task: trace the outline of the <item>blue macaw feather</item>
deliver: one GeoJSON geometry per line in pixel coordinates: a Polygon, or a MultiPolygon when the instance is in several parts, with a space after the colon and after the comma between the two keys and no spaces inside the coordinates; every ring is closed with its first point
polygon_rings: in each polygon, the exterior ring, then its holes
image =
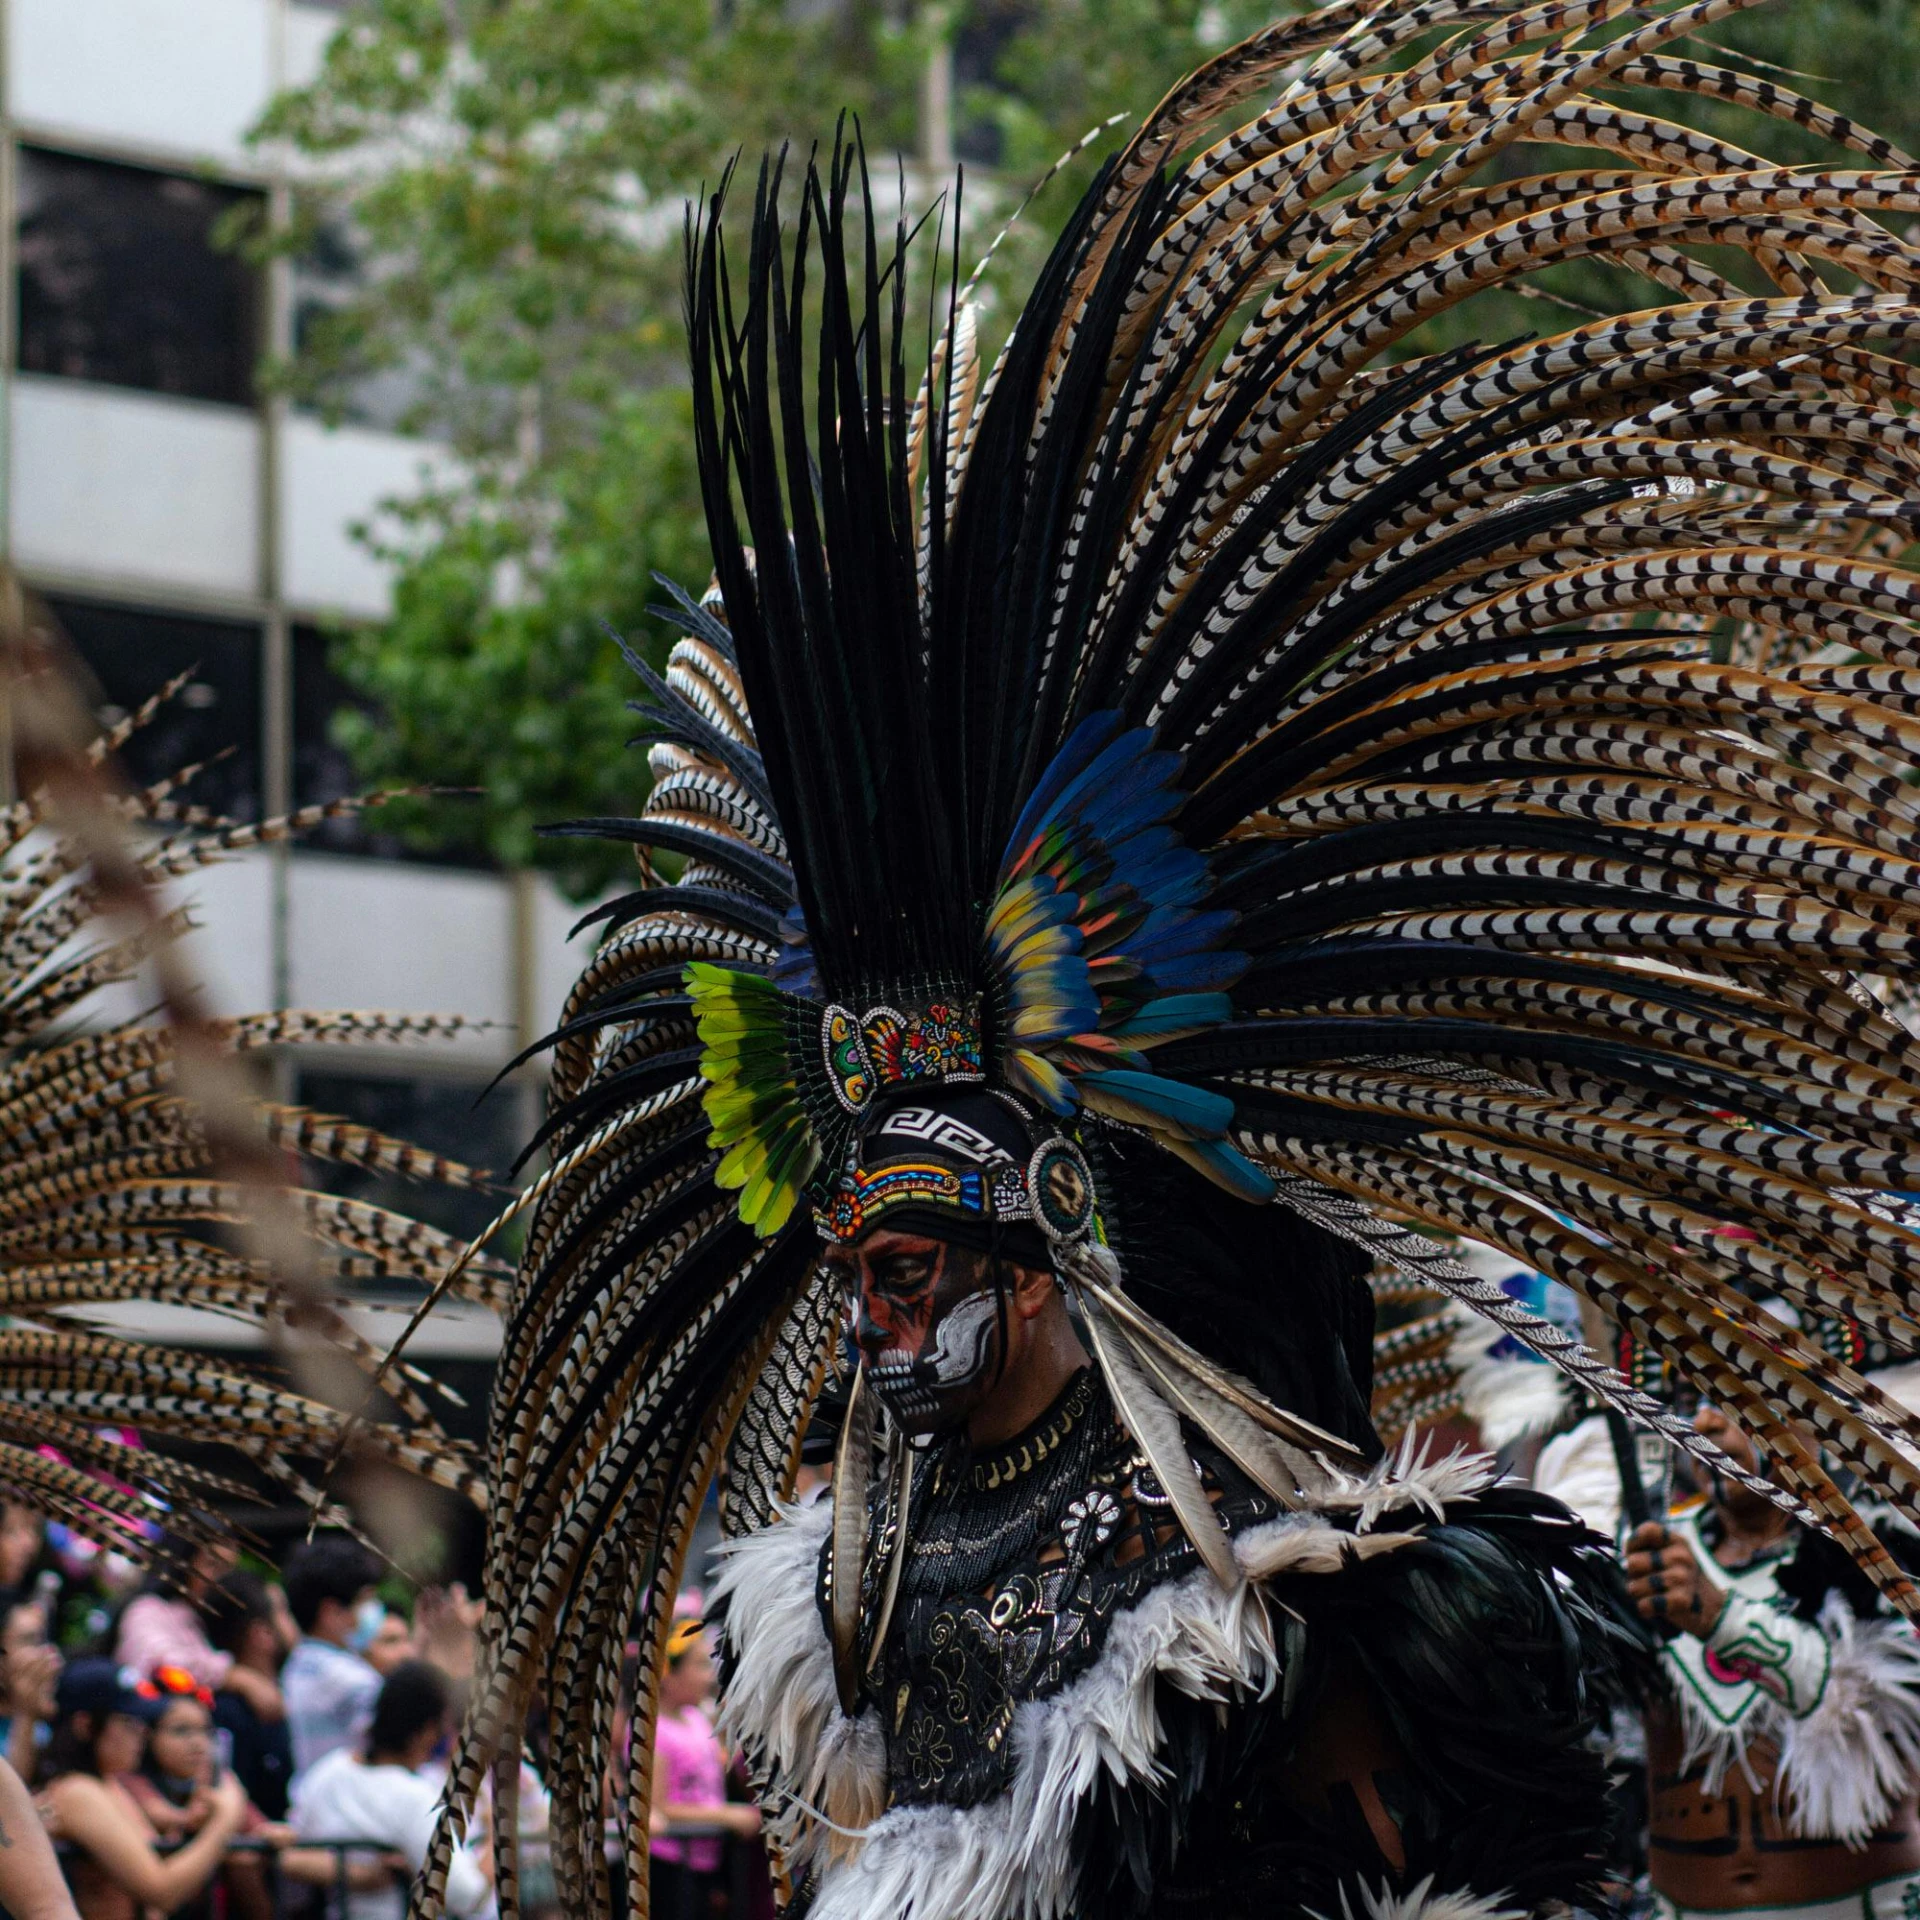
{"type": "MultiPolygon", "coordinates": [[[[1111,847],[1148,826],[1165,820],[1180,805],[1181,795],[1171,782],[1180,770],[1180,756],[1156,752],[1104,770],[1104,783],[1089,790],[1071,812],[1097,840],[1111,847]]],[[[1103,769],[1089,769],[1089,781],[1103,769]]],[[[1068,809],[1062,808],[1056,817],[1068,817],[1068,809]]]]}
{"type": "Polygon", "coordinates": [[[1135,889],[1142,897],[1156,905],[1195,906],[1205,899],[1213,883],[1208,863],[1176,840],[1168,829],[1156,827],[1147,834],[1135,836],[1115,858],[1116,877],[1135,889]]]}
{"type": "Polygon", "coordinates": [[[1116,738],[1065,784],[1048,808],[1033,811],[1031,825],[1008,844],[1008,863],[1020,860],[1034,837],[1057,821],[1070,821],[1083,814],[1082,830],[1095,839],[1122,835],[1130,809],[1141,805],[1149,810],[1139,818],[1154,817],[1151,810],[1177,804],[1178,795],[1171,790],[1171,776],[1178,774],[1179,756],[1151,752],[1149,730],[1137,728],[1116,738]]]}
{"type": "Polygon", "coordinates": [[[1006,1065],[1009,1079],[1015,1091],[1026,1094],[1057,1115],[1069,1115],[1077,1108],[1078,1101],[1073,1082],[1051,1062],[1033,1049],[1018,1047],[1009,1050],[1006,1065]]]}
{"type": "Polygon", "coordinates": [[[1098,998],[1090,984],[1085,963],[1077,951],[1068,950],[1040,957],[1014,980],[1015,991],[1011,997],[1018,1005],[1034,1004],[1044,1000],[1068,1000],[1098,1005],[1098,998]]]}
{"type": "Polygon", "coordinates": [[[1172,1129],[1192,1138],[1219,1139],[1231,1123],[1234,1109],[1230,1098],[1146,1071],[1112,1070],[1087,1075],[1080,1084],[1083,1102],[1140,1124],[1172,1129]]]}
{"type": "Polygon", "coordinates": [[[1237,1149],[1222,1141],[1187,1141],[1161,1136],[1164,1145],[1206,1177],[1241,1199],[1254,1204],[1267,1204],[1278,1192],[1274,1180],[1237,1149]]]}
{"type": "Polygon", "coordinates": [[[1059,891],[1052,877],[1044,874],[1030,874],[1011,886],[996,904],[987,926],[988,943],[997,949],[1022,937],[1035,926],[1069,911],[1067,904],[1059,900],[1059,891]]]}
{"type": "Polygon", "coordinates": [[[1214,947],[1232,932],[1237,922],[1232,914],[1223,912],[1193,912],[1187,908],[1155,908],[1133,937],[1125,944],[1125,951],[1150,969],[1158,958],[1172,959],[1214,947]]]}
{"type": "Polygon", "coordinates": [[[1196,1030],[1223,1023],[1232,1016],[1231,1000],[1223,992],[1171,994],[1152,1000],[1123,1023],[1106,1029],[1114,1038],[1136,1040],[1149,1036],[1165,1037],[1175,1032],[1196,1030]]]}
{"type": "Polygon", "coordinates": [[[1098,1000],[1090,994],[1079,1000],[1062,998],[1020,1008],[1008,1019],[1007,1032],[1011,1038],[1028,1043],[1069,1040],[1076,1035],[1094,1030],[1102,1012],[1098,1000]]]}
{"type": "Polygon", "coordinates": [[[1224,950],[1209,950],[1158,960],[1143,972],[1149,990],[1156,994],[1195,993],[1226,993],[1241,977],[1246,970],[1247,956],[1242,952],[1224,950]]]}
{"type": "Polygon", "coordinates": [[[1187,863],[1198,859],[1164,820],[1156,819],[1139,826],[1122,838],[1105,842],[1118,877],[1138,887],[1153,870],[1163,855],[1178,852],[1187,863]]]}
{"type": "Polygon", "coordinates": [[[1017,995],[1021,990],[1021,977],[1030,968],[1038,967],[1053,959],[1079,955],[1083,945],[1080,929],[1069,919],[1041,925],[1010,946],[1001,946],[998,958],[1017,995]]]}
{"type": "Polygon", "coordinates": [[[1184,841],[1171,822],[1183,804],[1181,755],[1156,746],[1151,728],[1124,728],[1116,713],[1093,714],[1074,730],[1036,784],[1010,837],[988,928],[988,948],[1007,995],[1005,1071],[1013,1088],[1061,1115],[1080,1105],[1161,1137],[1230,1189],[1252,1198],[1268,1197],[1272,1183],[1236,1150],[1220,1144],[1234,1114],[1229,1098],[1155,1074],[1146,1049],[1172,1036],[1208,1030],[1232,1016],[1226,989],[1245,971],[1245,956],[1220,948],[1237,923],[1234,915],[1205,908],[1213,884],[1210,863],[1184,841]]]}
{"type": "Polygon", "coordinates": [[[1011,862],[1031,838],[1051,810],[1057,797],[1113,739],[1121,725],[1121,714],[1111,709],[1094,713],[1076,727],[1036,783],[1012,831],[1005,856],[1011,862]]]}

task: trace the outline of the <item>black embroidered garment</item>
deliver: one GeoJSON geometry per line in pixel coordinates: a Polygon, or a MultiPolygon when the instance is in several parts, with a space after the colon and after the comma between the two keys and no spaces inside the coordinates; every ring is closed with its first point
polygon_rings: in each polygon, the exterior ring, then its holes
{"type": "Polygon", "coordinates": [[[923,1457],[911,1508],[913,1537],[876,1655],[896,1520],[884,1497],[870,1508],[868,1565],[884,1569],[864,1594],[866,1685],[854,1716],[837,1706],[825,1608],[830,1499],[730,1545],[714,1596],[728,1647],[725,1717],[753,1763],[808,1920],[939,1913],[955,1919],[1132,1920],[1204,1909],[1210,1920],[1306,1920],[1432,1880],[1472,1914],[1593,1903],[1610,1860],[1602,1758],[1588,1736],[1636,1683],[1646,1650],[1607,1547],[1552,1499],[1495,1480],[1485,1457],[1391,1458],[1308,1508],[1283,1512],[1247,1490],[1196,1440],[1194,1450],[1247,1580],[1227,1594],[1174,1527],[1096,1375],[1087,1373],[1013,1446],[979,1457],[952,1443],[923,1457]]]}
{"type": "MultiPolygon", "coordinates": [[[[1094,1370],[1082,1369],[1034,1426],[1001,1447],[977,1454],[957,1435],[929,1451],[916,1475],[910,1505],[910,1552],[898,1575],[895,1605],[876,1659],[873,1646],[898,1527],[889,1489],[874,1500],[863,1607],[867,1700],[880,1714],[887,1750],[888,1804],[971,1806],[1006,1790],[1014,1768],[1008,1737],[1020,1704],[1050,1698],[1098,1660],[1114,1617],[1161,1583],[1189,1574],[1201,1563],[1142,1453],[1116,1422],[1110,1396],[1094,1370]]],[[[1276,1508],[1203,1449],[1195,1449],[1203,1482],[1230,1528],[1271,1517],[1276,1508]]],[[[830,1555],[823,1548],[819,1583],[823,1621],[830,1602],[830,1555]]]]}

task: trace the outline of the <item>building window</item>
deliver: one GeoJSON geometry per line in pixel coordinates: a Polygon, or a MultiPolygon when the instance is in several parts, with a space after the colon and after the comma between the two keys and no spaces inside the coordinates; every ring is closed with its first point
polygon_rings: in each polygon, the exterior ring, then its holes
{"type": "MultiPolygon", "coordinates": [[[[379,709],[337,672],[329,657],[329,635],[319,628],[297,624],[292,631],[293,705],[293,805],[301,809],[367,791],[346,749],[335,740],[335,720],[344,710],[376,715],[379,709]]],[[[391,859],[422,861],[479,870],[496,870],[497,864],[477,837],[459,837],[457,815],[450,820],[454,832],[429,842],[401,836],[383,825],[383,809],[372,809],[326,822],[302,835],[301,845],[314,850],[391,859]]]]}
{"type": "Polygon", "coordinates": [[[375,283],[362,244],[351,227],[335,212],[323,207],[302,208],[308,243],[290,262],[291,321],[296,358],[332,367],[317,391],[305,396],[334,418],[388,432],[417,435],[429,422],[433,394],[447,385],[446,368],[434,369],[425,353],[406,349],[395,362],[369,364],[363,353],[328,336],[345,316],[350,340],[353,336],[352,312],[375,283]]]}
{"type": "Polygon", "coordinates": [[[44,602],[93,677],[96,712],[104,727],[116,724],[181,673],[189,680],[121,750],[121,763],[129,779],[144,786],[198,764],[203,768],[185,790],[186,798],[235,819],[256,820],[262,811],[260,633],[255,624],[133,609],[60,596],[44,602]]]}
{"type": "MultiPolygon", "coordinates": [[[[525,1143],[526,1117],[518,1085],[503,1084],[487,1093],[488,1080],[459,1077],[403,1078],[301,1068],[296,1075],[296,1101],[307,1108],[368,1126],[501,1177],[525,1143]]],[[[311,1182],[321,1189],[403,1212],[467,1239],[477,1235],[503,1206],[508,1196],[496,1191],[431,1185],[345,1167],[318,1165],[311,1169],[311,1182]]]]}
{"type": "Polygon", "coordinates": [[[264,207],[263,195],[190,177],[22,146],[18,158],[18,366],[23,370],[237,405],[251,405],[260,339],[260,276],[244,259],[216,244],[216,228],[242,206],[264,207]]]}
{"type": "MultiPolygon", "coordinates": [[[[364,791],[347,750],[334,740],[334,720],[344,710],[372,711],[371,705],[334,670],[328,658],[328,635],[313,626],[295,626],[292,633],[293,713],[293,804],[297,809],[323,804],[364,791]]],[[[323,851],[392,857],[401,850],[396,837],[379,831],[377,810],[367,815],[351,815],[323,823],[303,836],[301,845],[323,851]]]]}

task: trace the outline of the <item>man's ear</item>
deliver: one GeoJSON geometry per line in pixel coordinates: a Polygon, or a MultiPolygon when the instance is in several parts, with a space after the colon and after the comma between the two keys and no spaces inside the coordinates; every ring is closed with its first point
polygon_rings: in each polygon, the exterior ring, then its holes
{"type": "Polygon", "coordinates": [[[1023,1319],[1033,1319],[1042,1311],[1055,1288],[1054,1277],[1050,1269],[1010,1265],[1013,1281],[1010,1296],[1015,1309],[1023,1319]]]}

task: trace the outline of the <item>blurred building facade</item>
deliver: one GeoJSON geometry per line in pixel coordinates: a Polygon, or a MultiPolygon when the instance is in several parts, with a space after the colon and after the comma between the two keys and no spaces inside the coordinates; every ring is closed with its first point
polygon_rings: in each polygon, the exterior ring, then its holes
{"type": "MultiPolygon", "coordinates": [[[[273,94],[313,72],[341,13],[311,0],[0,0],[0,247],[2,540],[21,578],[45,600],[93,673],[103,714],[130,709],[181,671],[193,676],[132,760],[134,774],[213,758],[192,796],[241,816],[276,813],[353,790],[328,725],[347,691],[328,663],[328,627],[384,612],[389,580],[350,530],[385,498],[417,489],[434,470],[437,450],[365,420],[332,428],[255,391],[259,355],[291,344],[304,291],[292,268],[257,269],[216,239],[220,222],[270,212],[288,184],[245,136],[273,94]]],[[[460,1013],[490,1027],[439,1055],[337,1052],[279,1063],[288,1096],[404,1132],[483,1164],[503,1164],[524,1132],[538,1090],[524,1078],[476,1110],[474,1098],[499,1066],[554,1019],[576,960],[564,939],[574,913],[538,878],[401,857],[370,828],[344,826],[316,843],[235,860],[195,880],[197,969],[221,1009],[364,1006],[460,1013]]]]}

